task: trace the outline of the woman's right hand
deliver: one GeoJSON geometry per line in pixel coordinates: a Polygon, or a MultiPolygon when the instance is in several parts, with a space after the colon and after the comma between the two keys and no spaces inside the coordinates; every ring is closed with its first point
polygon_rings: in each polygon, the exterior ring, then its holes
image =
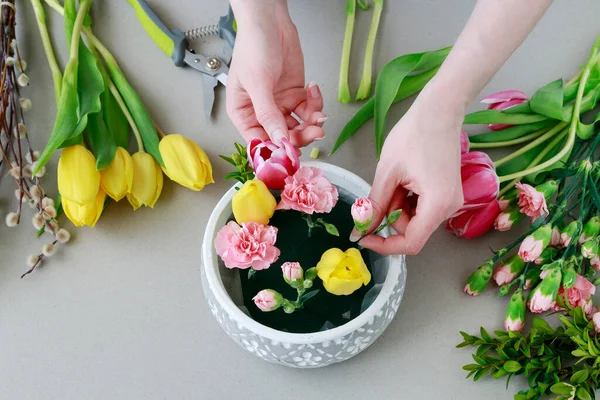
{"type": "Polygon", "coordinates": [[[289,15],[286,0],[232,0],[231,4],[237,21],[237,34],[227,86],[227,113],[238,130],[247,141],[256,136],[264,141],[270,139],[277,145],[283,137],[288,138],[295,147],[307,146],[314,141],[323,138],[325,134],[322,126],[327,117],[323,112],[323,100],[319,87],[312,82],[305,86],[304,60],[297,31],[289,15]],[[302,124],[292,116],[292,112],[302,119],[302,124]]]}

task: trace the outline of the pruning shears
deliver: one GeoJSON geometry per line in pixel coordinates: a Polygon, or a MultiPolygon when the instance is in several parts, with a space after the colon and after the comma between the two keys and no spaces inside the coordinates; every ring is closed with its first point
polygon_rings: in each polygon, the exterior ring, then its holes
{"type": "Polygon", "coordinates": [[[214,91],[219,81],[226,87],[229,69],[228,65],[231,59],[237,28],[232,10],[230,6],[228,13],[220,18],[217,24],[201,27],[184,32],[178,29],[169,29],[158,17],[144,0],[127,0],[133,7],[141,24],[160,49],[170,56],[177,67],[189,66],[203,74],[204,111],[208,121],[211,115],[215,97],[214,91]],[[198,38],[217,35],[225,41],[223,56],[207,56],[190,49],[189,42],[198,38]]]}

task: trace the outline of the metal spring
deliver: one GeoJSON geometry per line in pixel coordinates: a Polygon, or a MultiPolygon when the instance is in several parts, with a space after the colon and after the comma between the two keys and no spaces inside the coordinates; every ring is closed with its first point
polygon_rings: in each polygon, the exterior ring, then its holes
{"type": "Polygon", "coordinates": [[[214,24],[215,25],[210,25],[199,28],[196,28],[185,32],[185,36],[188,41],[196,40],[202,37],[206,37],[211,36],[218,35],[219,30],[218,25],[214,24]]]}

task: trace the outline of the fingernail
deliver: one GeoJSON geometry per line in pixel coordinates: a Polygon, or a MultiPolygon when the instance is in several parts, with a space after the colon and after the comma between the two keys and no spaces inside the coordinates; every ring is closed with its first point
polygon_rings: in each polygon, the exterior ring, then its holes
{"type": "Polygon", "coordinates": [[[357,231],[354,228],[351,232],[350,237],[349,235],[349,240],[354,243],[355,242],[356,242],[360,239],[362,235],[357,231]]]}
{"type": "Polygon", "coordinates": [[[327,121],[328,117],[329,116],[325,116],[325,117],[318,118],[316,122],[319,124],[322,124],[327,121]]]}
{"type": "Polygon", "coordinates": [[[286,137],[284,133],[281,129],[277,129],[279,130],[274,131],[271,136],[273,143],[275,143],[277,145],[281,145],[281,140],[286,137]]]}
{"type": "Polygon", "coordinates": [[[312,81],[308,84],[308,88],[312,97],[319,97],[320,95],[320,90],[316,82],[312,81]]]}
{"type": "Polygon", "coordinates": [[[313,141],[319,141],[324,139],[326,137],[324,136],[322,137],[318,137],[313,139],[313,141]]]}

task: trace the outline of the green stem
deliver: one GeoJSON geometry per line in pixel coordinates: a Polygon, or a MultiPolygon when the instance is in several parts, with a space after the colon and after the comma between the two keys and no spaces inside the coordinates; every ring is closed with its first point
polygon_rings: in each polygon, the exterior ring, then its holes
{"type": "Polygon", "coordinates": [[[72,36],[71,46],[70,51],[70,59],[78,59],[79,47],[79,43],[84,20],[86,16],[91,5],[91,0],[83,0],[80,4],[77,14],[73,29],[72,36]]]}
{"type": "Polygon", "coordinates": [[[56,102],[58,104],[62,87],[62,73],[58,65],[53,49],[46,23],[46,15],[43,6],[39,0],[31,0],[32,5],[35,13],[38,27],[42,41],[45,53],[52,75],[56,102]]]}
{"type": "Polygon", "coordinates": [[[478,143],[470,143],[470,148],[473,149],[496,148],[512,146],[517,144],[524,143],[539,137],[550,130],[552,128],[545,128],[540,130],[539,130],[528,135],[518,138],[506,141],[500,142],[478,143]]]}
{"type": "Polygon", "coordinates": [[[567,155],[572,148],[575,141],[577,129],[580,120],[579,116],[582,108],[582,101],[584,94],[586,85],[590,75],[591,68],[595,62],[599,46],[600,48],[600,40],[598,40],[592,48],[590,57],[587,62],[582,74],[579,85],[569,129],[567,142],[560,152],[549,160],[532,168],[516,173],[500,177],[500,182],[508,181],[513,179],[517,179],[532,173],[540,171],[548,167],[553,165],[567,155]]]}
{"type": "Polygon", "coordinates": [[[354,28],[356,5],[356,0],[347,0],[346,13],[347,17],[345,33],[343,45],[339,81],[339,87],[338,100],[342,103],[348,103],[351,101],[351,97],[348,78],[349,72],[350,54],[351,50],[352,38],[354,28]]]}
{"type": "Polygon", "coordinates": [[[544,134],[535,140],[531,142],[527,145],[499,160],[493,163],[496,168],[502,165],[511,160],[523,154],[549,139],[554,136],[565,128],[569,124],[566,122],[561,122],[544,134]]]}
{"type": "Polygon", "coordinates": [[[379,25],[383,8],[383,0],[374,0],[374,8],[373,15],[368,35],[368,39],[366,48],[363,68],[363,72],[359,88],[356,96],[356,100],[363,100],[369,97],[371,89],[372,79],[372,75],[373,53],[379,25]]]}

